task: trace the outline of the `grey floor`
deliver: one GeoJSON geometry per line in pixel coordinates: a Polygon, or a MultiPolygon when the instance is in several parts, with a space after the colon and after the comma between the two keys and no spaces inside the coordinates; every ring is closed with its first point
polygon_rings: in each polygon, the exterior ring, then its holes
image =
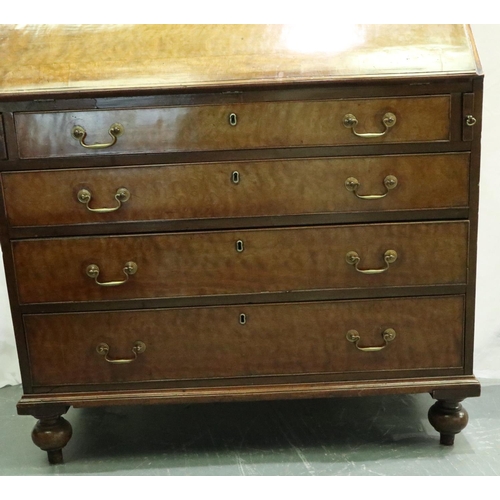
{"type": "Polygon", "coordinates": [[[311,475],[457,476],[496,476],[500,474],[500,380],[484,386],[482,397],[467,399],[464,404],[470,414],[469,426],[456,438],[455,447],[440,446],[438,435],[427,421],[427,411],[433,400],[427,394],[396,396],[246,403],[71,409],[66,416],[73,426],[73,438],[65,449],[65,465],[50,466],[46,460],[46,454],[34,446],[29,435],[36,420],[27,416],[17,416],[15,406],[21,395],[21,386],[0,389],[0,475],[201,475],[205,476],[226,475],[292,476],[311,475]]]}

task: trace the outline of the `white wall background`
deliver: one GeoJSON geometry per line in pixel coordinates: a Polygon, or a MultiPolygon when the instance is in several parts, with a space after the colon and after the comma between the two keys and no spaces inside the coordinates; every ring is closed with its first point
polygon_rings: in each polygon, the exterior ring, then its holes
{"type": "Polygon", "coordinates": [[[14,337],[7,292],[5,280],[5,276],[2,263],[0,266],[0,387],[7,385],[15,385],[21,382],[14,337]]]}
{"type": "MultiPolygon", "coordinates": [[[[480,196],[480,218],[478,244],[478,266],[476,320],[475,373],[481,380],[483,384],[496,383],[500,380],[500,261],[498,255],[500,251],[500,61],[498,54],[500,43],[500,25],[473,25],[472,27],[485,74],[484,110],[483,117],[482,164],[480,196]]],[[[3,269],[0,265],[0,333],[0,386],[20,384],[20,376],[3,269]]]]}
{"type": "Polygon", "coordinates": [[[500,25],[471,25],[485,74],[484,91],[482,137],[482,155],[481,168],[479,230],[478,241],[478,263],[476,309],[475,364],[475,374],[485,383],[494,379],[500,380],[500,260],[498,256],[500,249],[500,59],[498,55],[500,44],[500,25]]]}

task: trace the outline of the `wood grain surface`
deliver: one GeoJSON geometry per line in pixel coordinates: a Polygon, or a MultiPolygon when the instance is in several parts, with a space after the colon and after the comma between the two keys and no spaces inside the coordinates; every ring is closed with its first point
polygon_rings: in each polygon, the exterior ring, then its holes
{"type": "Polygon", "coordinates": [[[465,284],[467,280],[467,222],[442,222],[436,223],[382,224],[209,232],[132,236],[63,238],[16,241],[12,243],[20,303],[117,300],[126,299],[237,294],[344,288],[449,284],[465,284]],[[345,261],[347,252],[355,251],[361,256],[360,269],[380,269],[385,267],[384,254],[388,250],[395,250],[399,257],[385,273],[373,275],[361,274],[345,261]],[[88,265],[95,264],[100,268],[99,282],[125,280],[123,269],[128,261],[136,262],[138,269],[122,286],[101,287],[85,274],[88,265]],[[239,253],[236,249],[237,240],[243,241],[244,250],[239,253]]]}
{"type": "Polygon", "coordinates": [[[218,163],[94,169],[81,169],[11,173],[1,174],[8,220],[11,226],[43,226],[131,221],[139,221],[225,218],[346,212],[368,212],[468,207],[469,154],[381,156],[365,157],[218,163]],[[91,212],[76,198],[80,189],[87,189],[93,196],[89,208],[110,208],[118,205],[114,197],[118,189],[125,187],[132,195],[116,212],[102,213],[91,212]],[[384,198],[373,200],[360,199],[346,189],[344,181],[354,176],[360,182],[359,195],[385,194],[384,178],[389,175],[395,176],[399,184],[384,198]],[[233,183],[233,172],[238,172],[238,184],[233,183]]]}
{"type": "Polygon", "coordinates": [[[60,385],[109,383],[171,379],[201,379],[217,377],[242,377],[277,374],[339,373],[381,371],[460,367],[462,363],[464,307],[463,296],[398,299],[224,307],[53,315],[27,315],[25,321],[34,385],[60,385]],[[394,328],[397,337],[379,352],[362,352],[346,339],[347,330],[356,329],[361,337],[360,346],[383,346],[382,333],[387,328],[394,328]],[[109,363],[95,350],[102,341],[109,344],[109,359],[133,359],[132,346],[138,339],[146,344],[146,350],[133,362],[121,365],[109,363]],[[246,313],[246,324],[239,324],[240,313],[246,313]]]}
{"type": "Polygon", "coordinates": [[[469,29],[462,25],[360,25],[343,23],[323,28],[317,25],[181,25],[3,25],[0,29],[0,93],[6,95],[41,94],[51,92],[72,92],[97,89],[112,90],[127,88],[146,89],[171,89],[275,83],[303,83],[387,76],[473,74],[479,70],[479,61],[475,61],[469,29]]]}
{"type": "Polygon", "coordinates": [[[482,113],[482,72],[469,28],[462,25],[343,25],[339,27],[264,25],[0,25],[0,99],[1,241],[25,393],[17,410],[41,419],[35,429],[35,443],[49,451],[50,462],[61,462],[63,419],[68,406],[320,397],[430,392],[435,399],[454,401],[479,394],[479,384],[472,374],[479,163],[482,113]],[[91,208],[111,208],[117,188],[128,188],[132,197],[113,213],[95,214],[76,199],[82,187],[92,192],[91,208]],[[360,200],[344,186],[348,177],[359,179],[359,194],[382,194],[387,175],[397,176],[398,185],[381,200],[360,200]],[[110,126],[120,122],[124,131],[111,146],[94,150],[83,146],[108,144],[110,126]],[[356,330],[361,338],[357,347],[383,349],[364,353],[345,337],[348,330],[356,330]],[[365,136],[384,132],[383,115],[391,111],[396,117],[396,125],[377,137],[365,136]],[[343,125],[346,113],[356,115],[358,136],[343,125]],[[70,134],[77,124],[87,131],[83,145],[70,134]],[[388,327],[396,330],[396,338],[385,346],[381,335],[388,327]],[[345,259],[348,251],[359,254],[358,270],[345,259]],[[397,251],[397,260],[386,266],[384,252],[397,251]],[[141,340],[147,349],[135,358],[132,347],[141,340]],[[95,350],[102,341],[109,345],[108,359],[95,350]],[[98,279],[87,276],[90,264],[100,267],[98,279]],[[138,271],[129,277],[123,269],[132,260],[138,271]]]}
{"type": "Polygon", "coordinates": [[[430,96],[406,98],[247,103],[236,103],[228,105],[193,106],[117,110],[38,113],[19,113],[15,117],[20,158],[44,158],[81,155],[86,156],[117,154],[268,148],[435,141],[448,141],[450,133],[450,96],[430,96]],[[87,132],[85,144],[108,144],[112,140],[108,132],[113,123],[120,123],[124,130],[113,146],[101,149],[87,149],[70,135],[74,126],[82,126],[87,132]],[[397,121],[384,136],[372,138],[358,137],[342,123],[346,114],[354,114],[360,123],[355,129],[359,133],[380,133],[386,130],[382,120],[387,111],[393,113],[397,121]],[[233,127],[228,119],[233,112],[237,117],[237,124],[233,127]]]}

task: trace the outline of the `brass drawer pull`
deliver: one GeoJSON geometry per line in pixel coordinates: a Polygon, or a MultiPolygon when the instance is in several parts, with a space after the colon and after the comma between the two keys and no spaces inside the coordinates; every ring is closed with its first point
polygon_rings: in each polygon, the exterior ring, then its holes
{"type": "Polygon", "coordinates": [[[84,143],[87,133],[84,127],[78,125],[72,128],[71,134],[74,139],[78,140],[81,146],[85,148],[92,149],[102,149],[110,147],[114,145],[117,141],[117,137],[123,133],[124,129],[122,125],[118,123],[113,123],[108,131],[109,135],[112,137],[112,141],[109,143],[100,143],[89,145],[84,143]]]}
{"type": "Polygon", "coordinates": [[[116,207],[106,208],[90,208],[89,204],[92,198],[92,195],[90,191],[86,189],[82,189],[78,192],[77,196],[78,202],[85,204],[87,209],[92,212],[101,213],[107,213],[115,211],[119,209],[122,205],[124,203],[130,199],[130,192],[125,188],[119,188],[116,192],[114,197],[118,204],[116,207]]]}
{"type": "Polygon", "coordinates": [[[351,128],[354,135],[364,138],[375,138],[383,136],[388,133],[389,129],[395,125],[397,120],[395,115],[390,112],[386,112],[382,119],[382,122],[386,129],[382,132],[376,133],[360,133],[356,132],[355,128],[358,124],[357,118],[352,114],[346,114],[343,119],[343,123],[346,128],[351,128]]]}
{"type": "Polygon", "coordinates": [[[379,274],[389,269],[389,265],[393,263],[397,260],[397,252],[393,250],[387,250],[384,254],[384,260],[386,264],[386,267],[381,269],[359,269],[358,265],[361,259],[358,253],[354,251],[351,251],[346,254],[346,262],[351,265],[355,266],[356,271],[365,274],[379,274]]]}
{"type": "Polygon", "coordinates": [[[474,126],[477,122],[477,121],[474,116],[469,114],[469,115],[466,116],[466,125],[470,127],[474,126]]]}
{"type": "Polygon", "coordinates": [[[130,276],[136,273],[138,268],[135,262],[130,261],[126,263],[123,269],[124,274],[126,275],[126,279],[121,281],[99,282],[97,278],[98,278],[100,271],[99,267],[95,264],[91,264],[86,268],[86,273],[90,278],[94,279],[95,283],[100,286],[107,287],[119,286],[127,282],[130,276]]]}
{"type": "Polygon", "coordinates": [[[345,182],[345,188],[349,191],[354,193],[356,197],[366,200],[371,200],[380,199],[386,197],[389,191],[397,187],[398,181],[396,177],[392,175],[387,175],[384,179],[383,183],[386,189],[386,192],[382,194],[370,195],[360,195],[358,192],[360,185],[359,181],[354,177],[349,177],[345,182]]]}
{"type": "Polygon", "coordinates": [[[359,344],[361,338],[359,334],[356,330],[349,330],[346,335],[347,340],[350,342],[355,343],[356,348],[361,351],[368,352],[375,352],[380,351],[386,347],[388,343],[394,340],[396,336],[395,330],[391,328],[388,328],[382,332],[382,337],[384,341],[384,345],[380,346],[366,347],[360,347],[359,344]]]}
{"type": "Polygon", "coordinates": [[[110,348],[108,344],[104,343],[99,344],[96,349],[97,353],[105,357],[105,359],[108,363],[117,364],[125,364],[133,362],[137,359],[137,355],[143,353],[146,349],[146,345],[141,341],[136,341],[133,346],[132,349],[134,356],[133,358],[117,359],[112,359],[108,357],[108,355],[110,348]]]}

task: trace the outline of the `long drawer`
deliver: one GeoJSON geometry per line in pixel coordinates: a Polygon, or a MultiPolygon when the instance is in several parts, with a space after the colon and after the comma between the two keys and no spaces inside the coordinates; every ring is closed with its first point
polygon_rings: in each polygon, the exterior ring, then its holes
{"type": "Polygon", "coordinates": [[[154,153],[177,151],[225,150],[384,143],[450,141],[450,95],[437,96],[306,101],[290,101],[247,103],[234,103],[223,105],[180,106],[148,108],[32,113],[17,113],[15,118],[20,158],[39,158],[109,154],[154,153]]]}
{"type": "Polygon", "coordinates": [[[244,306],[43,315],[28,315],[24,317],[33,382],[38,386],[112,383],[177,379],[204,379],[221,377],[247,377],[269,375],[366,372],[458,368],[463,365],[463,339],[464,299],[460,296],[433,298],[394,299],[244,306]]]}
{"type": "Polygon", "coordinates": [[[470,157],[468,153],[440,154],[242,162],[91,169],[81,169],[8,173],[2,175],[5,202],[9,223],[13,226],[55,225],[126,221],[199,219],[346,212],[378,211],[467,207],[468,201],[469,166],[470,157]],[[124,199],[119,193],[124,189],[129,193],[124,199]]]}
{"type": "Polygon", "coordinates": [[[161,234],[133,236],[63,238],[16,241],[12,243],[20,303],[87,301],[165,297],[198,296],[344,288],[446,284],[465,284],[467,280],[468,222],[407,223],[309,227],[296,228],[161,234]]]}

